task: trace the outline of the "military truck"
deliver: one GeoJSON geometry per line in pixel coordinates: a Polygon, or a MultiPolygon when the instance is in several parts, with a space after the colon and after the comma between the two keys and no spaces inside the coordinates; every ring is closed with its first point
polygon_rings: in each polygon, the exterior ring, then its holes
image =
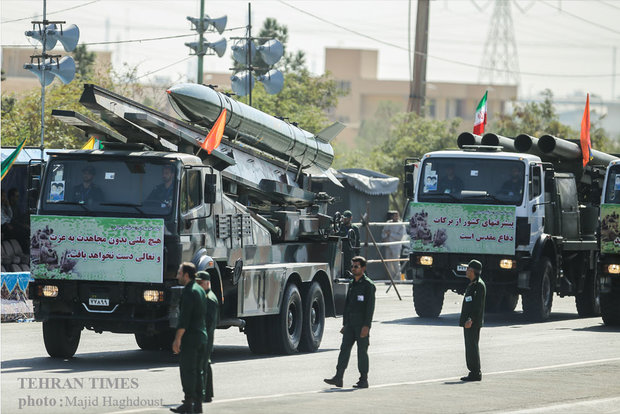
{"type": "Polygon", "coordinates": [[[212,288],[221,303],[219,328],[238,327],[245,332],[251,350],[258,353],[314,352],[320,347],[326,316],[335,316],[338,297],[345,294],[346,285],[337,285],[341,259],[339,238],[332,235],[338,230],[338,221],[325,214],[330,195],[310,191],[311,171],[328,169],[334,156],[329,142],[343,127],[336,123],[316,136],[236,101],[206,86],[185,84],[167,91],[174,108],[190,123],[152,109],[96,85],[86,84],[80,102],[107,122],[110,128],[75,111],[54,110],[52,115],[102,140],[102,149],[51,152],[40,187],[40,198],[32,219],[31,266],[34,282],[29,285],[36,321],[42,321],[45,346],[49,356],[67,358],[76,353],[82,329],[134,334],[140,349],[169,349],[173,338],[181,289],[175,277],[181,262],[188,261],[211,274],[212,288]],[[207,132],[223,109],[228,110],[222,143],[210,153],[200,149],[207,132]]]}
{"type": "Polygon", "coordinates": [[[599,271],[600,277],[600,293],[601,315],[605,325],[620,326],[620,161],[612,161],[607,169],[601,204],[600,221],[601,230],[600,241],[599,271]]]}
{"type": "MultiPolygon", "coordinates": [[[[406,189],[409,199],[404,219],[409,221],[408,232],[410,239],[410,277],[413,282],[413,297],[415,312],[422,317],[437,317],[442,309],[445,290],[452,290],[463,295],[468,282],[464,277],[467,264],[471,259],[479,259],[483,265],[483,277],[487,285],[487,312],[513,312],[521,295],[524,315],[529,321],[543,321],[549,318],[554,294],[575,297],[578,314],[582,316],[598,315],[600,311],[597,265],[598,253],[598,216],[604,169],[615,157],[593,150],[594,159],[582,169],[581,150],[578,144],[547,135],[538,139],[524,134],[512,139],[493,134],[479,136],[464,132],[457,139],[459,149],[432,152],[424,155],[419,164],[417,180],[410,178],[405,181],[418,184],[406,189]]],[[[409,162],[406,173],[414,171],[409,162]]]]}

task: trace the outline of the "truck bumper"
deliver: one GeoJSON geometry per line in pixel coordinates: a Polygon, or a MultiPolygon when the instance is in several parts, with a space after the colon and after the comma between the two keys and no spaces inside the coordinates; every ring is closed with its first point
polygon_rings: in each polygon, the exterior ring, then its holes
{"type": "Polygon", "coordinates": [[[118,333],[149,333],[160,332],[170,329],[178,300],[172,292],[177,290],[172,290],[163,285],[152,286],[141,284],[117,283],[111,284],[92,282],[36,280],[29,287],[29,294],[33,301],[35,321],[44,321],[55,319],[71,320],[76,324],[97,332],[107,331],[118,333]],[[143,296],[145,290],[152,290],[163,292],[161,300],[154,302],[146,302],[143,296]],[[51,285],[59,287],[56,297],[47,297],[42,294],[42,287],[51,285]],[[101,299],[105,305],[92,299],[101,299]]]}
{"type": "Polygon", "coordinates": [[[444,289],[463,293],[468,283],[465,272],[468,262],[473,259],[481,261],[483,268],[482,277],[487,285],[496,289],[502,289],[514,291],[518,288],[523,289],[529,288],[529,267],[530,259],[522,257],[508,257],[493,255],[453,254],[432,254],[433,262],[431,266],[424,266],[419,263],[419,257],[427,253],[411,253],[410,258],[410,277],[414,285],[429,284],[438,284],[443,285],[444,289]],[[515,266],[510,269],[504,269],[499,266],[502,259],[516,260],[515,266]]]}

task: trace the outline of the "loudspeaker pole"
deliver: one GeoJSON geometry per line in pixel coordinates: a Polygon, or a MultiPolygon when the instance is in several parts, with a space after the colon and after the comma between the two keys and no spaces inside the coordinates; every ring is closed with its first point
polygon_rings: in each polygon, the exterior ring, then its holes
{"type": "Polygon", "coordinates": [[[204,0],[200,0],[200,25],[201,29],[199,32],[199,38],[197,51],[198,59],[198,63],[197,84],[203,84],[203,62],[204,54],[203,47],[204,37],[203,35],[205,26],[204,25],[204,0]]]}
{"type": "Polygon", "coordinates": [[[252,53],[251,46],[252,38],[251,31],[252,27],[251,22],[251,3],[248,3],[248,26],[247,28],[248,32],[247,41],[248,61],[247,59],[248,64],[247,69],[248,67],[248,75],[249,73],[248,79],[249,101],[249,106],[252,106],[252,73],[253,69],[252,64],[252,53]]]}
{"type": "MultiPolygon", "coordinates": [[[[41,157],[42,163],[44,160],[44,140],[45,126],[44,122],[45,110],[45,91],[46,83],[45,79],[46,75],[45,69],[42,73],[43,81],[41,87],[41,140],[40,145],[41,157]]],[[[42,57],[43,63],[45,63],[46,47],[46,37],[47,37],[45,28],[47,24],[46,13],[46,0],[43,0],[43,26],[42,51],[42,57]]]]}
{"type": "Polygon", "coordinates": [[[429,0],[418,0],[416,24],[415,46],[414,51],[413,78],[413,84],[410,90],[409,102],[408,107],[408,112],[414,112],[419,115],[421,115],[425,100],[426,84],[427,46],[428,47],[429,6],[429,0]]]}

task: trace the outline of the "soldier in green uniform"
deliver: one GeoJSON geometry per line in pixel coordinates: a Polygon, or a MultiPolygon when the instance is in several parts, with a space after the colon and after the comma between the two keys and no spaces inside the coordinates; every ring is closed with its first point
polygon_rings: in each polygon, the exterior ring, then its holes
{"type": "Polygon", "coordinates": [[[219,302],[217,297],[211,289],[210,274],[205,271],[198,271],[196,277],[196,281],[205,291],[207,298],[206,325],[208,339],[203,367],[203,377],[204,381],[203,398],[203,402],[211,402],[213,398],[213,376],[211,366],[211,355],[213,350],[214,338],[214,334],[219,318],[219,302]]]}
{"type": "Polygon", "coordinates": [[[203,388],[201,371],[207,343],[207,335],[205,319],[207,306],[207,301],[205,292],[195,281],[196,267],[191,263],[185,262],[180,265],[177,276],[179,283],[184,286],[181,297],[179,316],[175,338],[173,344],[173,353],[179,354],[180,374],[184,397],[183,404],[170,410],[176,413],[202,413],[202,392],[203,388]]]}
{"type": "Polygon", "coordinates": [[[464,335],[467,367],[469,371],[468,375],[460,379],[463,381],[481,381],[482,377],[480,364],[479,347],[479,342],[480,330],[483,325],[486,293],[486,286],[484,282],[480,277],[482,270],[482,263],[476,260],[471,260],[468,265],[466,275],[470,282],[465,291],[459,325],[464,328],[464,335]]]}
{"type": "Polygon", "coordinates": [[[340,331],[343,335],[335,376],[324,380],[327,384],[343,387],[343,376],[348,364],[353,344],[357,342],[358,367],[360,374],[359,381],[352,387],[359,388],[368,388],[368,379],[369,363],[367,351],[369,344],[369,331],[371,326],[375,304],[375,286],[371,279],[366,276],[366,258],[359,256],[354,256],[351,261],[351,269],[353,276],[348,288],[343,317],[343,327],[340,331]]]}
{"type": "Polygon", "coordinates": [[[349,209],[343,212],[343,222],[337,235],[342,238],[342,249],[343,253],[342,262],[344,266],[343,272],[341,277],[343,277],[346,272],[347,268],[353,257],[360,254],[360,236],[359,227],[352,225],[352,213],[349,209]]]}

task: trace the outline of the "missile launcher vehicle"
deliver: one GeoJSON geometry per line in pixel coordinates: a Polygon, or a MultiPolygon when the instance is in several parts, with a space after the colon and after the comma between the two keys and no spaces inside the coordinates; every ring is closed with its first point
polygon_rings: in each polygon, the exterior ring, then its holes
{"type": "Polygon", "coordinates": [[[600,313],[598,260],[599,254],[599,207],[605,168],[617,157],[598,151],[592,151],[593,159],[583,168],[581,150],[578,144],[548,135],[536,138],[521,134],[514,139],[488,133],[482,136],[462,132],[457,141],[460,150],[437,151],[425,154],[420,162],[407,162],[405,167],[408,202],[404,217],[409,223],[407,230],[410,238],[409,277],[413,282],[413,297],[415,312],[422,317],[436,317],[441,313],[445,290],[452,290],[463,295],[468,283],[465,274],[467,263],[474,258],[483,263],[482,277],[487,285],[487,312],[513,312],[521,295],[524,316],[531,321],[542,321],[549,318],[554,294],[575,297],[579,316],[594,316],[600,313]]]}
{"type": "Polygon", "coordinates": [[[44,342],[49,356],[67,358],[76,353],[82,329],[134,334],[138,345],[144,349],[170,348],[176,326],[181,288],[175,278],[181,262],[190,262],[210,274],[211,286],[220,303],[219,328],[237,327],[245,333],[251,350],[258,353],[314,352],[320,347],[326,317],[334,316],[346,293],[346,285],[337,283],[342,274],[340,239],[335,235],[340,221],[326,214],[330,195],[311,192],[311,174],[328,171],[334,156],[330,142],[344,127],[337,123],[315,135],[238,102],[205,86],[184,84],[170,89],[167,94],[173,106],[189,123],[152,109],[93,84],[86,84],[80,102],[105,120],[107,127],[74,111],[53,110],[54,116],[103,141],[100,149],[52,152],[38,187],[41,193],[32,219],[31,260],[33,281],[30,285],[36,320],[43,321],[44,342]],[[227,111],[225,134],[220,145],[210,154],[200,148],[207,132],[224,107],[227,111]]]}

